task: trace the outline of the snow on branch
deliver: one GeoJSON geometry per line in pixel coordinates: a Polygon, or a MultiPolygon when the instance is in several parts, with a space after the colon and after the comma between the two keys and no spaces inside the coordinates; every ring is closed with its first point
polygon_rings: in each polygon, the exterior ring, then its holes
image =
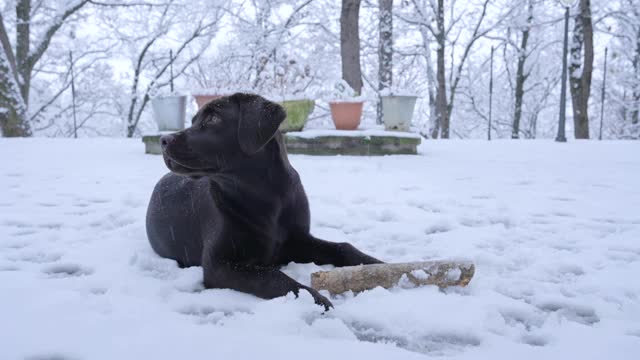
{"type": "Polygon", "coordinates": [[[90,0],[81,0],[72,2],[56,16],[54,18],[49,28],[45,31],[43,36],[38,40],[34,42],[34,46],[28,58],[28,63],[32,66],[37,63],[47,49],[52,39],[55,34],[65,22],[65,20],[75,13],[87,4],[90,0]]]}

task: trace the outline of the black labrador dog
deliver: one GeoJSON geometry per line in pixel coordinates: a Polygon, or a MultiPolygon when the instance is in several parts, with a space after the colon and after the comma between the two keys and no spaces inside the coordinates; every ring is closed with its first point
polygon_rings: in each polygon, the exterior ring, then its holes
{"type": "Polygon", "coordinates": [[[301,288],[310,292],[316,303],[327,308],[332,307],[331,302],[312,288],[302,285],[280,271],[279,267],[290,262],[325,264],[340,266],[377,263],[382,262],[363,253],[350,244],[330,242],[316,238],[310,234],[310,215],[308,201],[298,174],[289,162],[281,134],[278,129],[286,114],[281,106],[256,95],[239,93],[209,102],[194,116],[191,128],[160,138],[165,163],[171,172],[164,176],[156,185],[149,203],[146,220],[147,235],[153,249],[160,256],[176,260],[181,267],[203,266],[205,288],[230,288],[268,299],[279,297],[291,292],[297,296],[301,288]]]}

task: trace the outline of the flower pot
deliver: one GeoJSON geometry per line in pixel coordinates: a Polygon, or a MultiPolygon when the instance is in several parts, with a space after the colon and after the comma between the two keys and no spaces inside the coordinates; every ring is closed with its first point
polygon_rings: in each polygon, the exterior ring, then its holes
{"type": "Polygon", "coordinates": [[[382,103],[383,121],[386,130],[405,131],[409,131],[417,98],[416,96],[382,96],[382,103]]]}
{"type": "Polygon", "coordinates": [[[160,96],[152,99],[151,101],[154,118],[158,126],[159,131],[175,131],[184,129],[186,114],[187,96],[160,96]]]}
{"type": "Polygon", "coordinates": [[[309,116],[314,109],[315,103],[313,100],[304,99],[302,100],[285,100],[280,103],[286,111],[286,120],[281,124],[280,129],[282,132],[301,131],[306,123],[309,116]]]}
{"type": "Polygon", "coordinates": [[[193,95],[198,106],[198,108],[201,108],[206,104],[211,101],[218,99],[224,96],[225,95],[205,94],[196,94],[198,95],[193,95]]]}
{"type": "Polygon", "coordinates": [[[339,102],[329,102],[332,118],[337,130],[355,130],[359,126],[363,109],[363,101],[341,101],[339,102]]]}

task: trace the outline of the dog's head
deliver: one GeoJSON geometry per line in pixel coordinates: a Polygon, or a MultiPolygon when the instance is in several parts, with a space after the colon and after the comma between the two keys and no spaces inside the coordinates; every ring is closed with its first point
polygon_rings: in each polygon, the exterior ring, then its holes
{"type": "Polygon", "coordinates": [[[237,93],[231,96],[225,97],[212,101],[201,108],[192,120],[192,126],[174,134],[162,136],[160,140],[164,159],[167,166],[171,171],[179,174],[197,176],[215,173],[242,163],[260,153],[274,137],[278,131],[279,126],[286,116],[284,109],[279,105],[254,94],[237,93]]]}

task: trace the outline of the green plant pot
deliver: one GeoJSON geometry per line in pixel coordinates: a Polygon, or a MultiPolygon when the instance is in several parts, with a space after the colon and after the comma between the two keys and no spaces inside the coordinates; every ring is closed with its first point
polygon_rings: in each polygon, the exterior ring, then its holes
{"type": "Polygon", "coordinates": [[[313,110],[316,102],[313,100],[303,99],[305,100],[289,100],[280,102],[286,113],[286,120],[281,124],[280,129],[283,132],[301,131],[306,123],[309,116],[313,110]]]}

